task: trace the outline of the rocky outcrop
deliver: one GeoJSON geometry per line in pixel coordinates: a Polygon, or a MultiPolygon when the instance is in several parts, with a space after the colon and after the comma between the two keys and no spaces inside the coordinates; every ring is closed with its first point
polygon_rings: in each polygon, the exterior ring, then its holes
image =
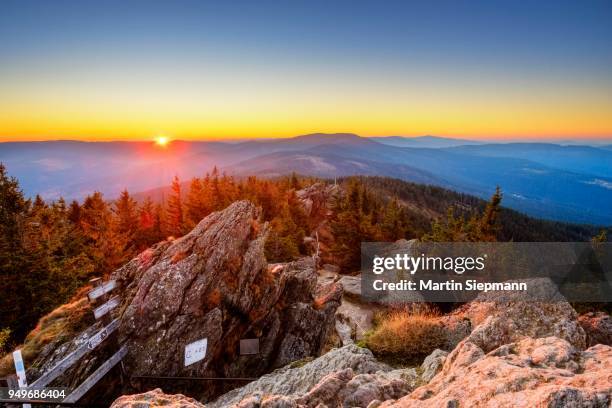
{"type": "Polygon", "coordinates": [[[347,407],[366,407],[375,402],[404,395],[412,390],[412,386],[401,377],[400,369],[393,372],[378,372],[374,374],[363,374],[355,375],[350,368],[331,373],[327,375],[307,393],[301,396],[268,395],[258,392],[246,398],[234,407],[239,408],[282,408],[347,407]]]}
{"type": "Polygon", "coordinates": [[[296,192],[296,195],[302,206],[307,216],[319,219],[323,219],[330,215],[330,210],[333,197],[340,192],[340,186],[328,184],[316,183],[296,192]]]}
{"type": "MultiPolygon", "coordinates": [[[[132,375],[239,377],[258,376],[269,370],[309,356],[319,355],[329,331],[333,328],[335,311],[339,304],[342,293],[341,287],[333,283],[319,287],[313,260],[309,258],[286,264],[267,265],[264,253],[267,225],[260,222],[258,209],[249,201],[238,201],[222,211],[211,214],[203,220],[188,234],[176,240],[163,242],[144,252],[113,274],[123,289],[120,338],[130,351],[124,360],[126,370],[132,375]],[[184,368],[183,359],[185,345],[203,338],[207,339],[206,359],[184,368]],[[244,338],[259,338],[259,355],[239,355],[239,341],[244,338]]],[[[190,395],[210,396],[217,392],[212,385],[190,395]]]]}
{"type": "MultiPolygon", "coordinates": [[[[318,358],[302,364],[295,363],[274,371],[243,387],[229,392],[206,406],[214,408],[230,407],[244,400],[254,398],[258,395],[276,395],[285,397],[289,399],[297,399],[308,393],[326,376],[345,370],[349,370],[351,379],[354,375],[391,371],[390,367],[377,361],[369,350],[352,345],[334,349],[318,358]]],[[[340,377],[345,378],[348,374],[340,377]]]]}
{"type": "MultiPolygon", "coordinates": [[[[369,350],[350,345],[337,349],[306,363],[286,366],[247,385],[223,395],[206,407],[272,408],[337,407],[459,407],[466,406],[531,407],[536,406],[559,407],[609,407],[612,403],[612,347],[600,344],[587,348],[587,337],[573,308],[554,292],[554,286],[547,280],[534,283],[535,290],[551,293],[550,302],[528,302],[514,294],[484,293],[474,301],[442,319],[446,328],[455,328],[458,345],[449,353],[438,349],[427,357],[419,369],[410,368],[393,370],[375,359],[369,350]]],[[[598,324],[606,319],[604,315],[587,316],[598,324]]]]}
{"type": "Polygon", "coordinates": [[[335,273],[339,272],[339,267],[332,265],[334,262],[334,257],[330,250],[335,241],[333,234],[330,227],[329,220],[333,213],[332,206],[335,197],[342,193],[342,189],[337,185],[316,183],[296,192],[298,200],[308,220],[311,227],[311,231],[310,235],[304,238],[304,244],[315,257],[316,261],[324,265],[327,264],[332,268],[329,270],[335,273]]]}
{"type": "Polygon", "coordinates": [[[525,300],[525,294],[517,292],[491,292],[479,294],[477,298],[450,315],[446,316],[442,319],[443,324],[457,330],[456,340],[460,340],[466,331],[466,326],[469,327],[467,339],[486,353],[502,345],[514,342],[526,337],[537,338],[553,336],[566,340],[571,344],[579,349],[584,349],[586,345],[586,337],[584,331],[578,322],[578,316],[572,307],[558,292],[555,285],[547,279],[530,280],[529,290],[538,291],[538,299],[543,299],[545,294],[549,294],[550,301],[531,301],[525,300]]]}
{"type": "Polygon", "coordinates": [[[586,333],[587,343],[588,346],[593,346],[599,344],[609,345],[612,346],[612,317],[604,312],[597,312],[595,313],[591,312],[579,316],[579,323],[586,333]]]}
{"type": "Polygon", "coordinates": [[[503,345],[487,353],[481,348],[469,340],[463,341],[448,357],[441,372],[428,384],[417,389],[407,396],[397,401],[387,401],[380,407],[433,407],[484,406],[511,407],[608,407],[612,402],[612,347],[600,345],[581,351],[567,341],[556,337],[529,338],[503,345]]]}
{"type": "Polygon", "coordinates": [[[445,359],[442,369],[428,384],[419,388],[398,401],[386,401],[381,407],[493,406],[504,407],[531,407],[536,406],[559,407],[608,407],[612,402],[612,347],[597,345],[586,350],[586,337],[574,310],[565,300],[558,297],[550,281],[543,280],[534,283],[533,288],[544,293],[551,293],[550,302],[526,302],[517,294],[480,294],[477,299],[446,318],[450,321],[469,321],[475,328],[445,359]]]}
{"type": "Polygon", "coordinates": [[[161,389],[156,389],[142,394],[128,395],[118,398],[111,406],[111,408],[132,408],[155,407],[190,408],[204,408],[205,406],[192,398],[187,397],[181,394],[164,394],[161,389]]]}

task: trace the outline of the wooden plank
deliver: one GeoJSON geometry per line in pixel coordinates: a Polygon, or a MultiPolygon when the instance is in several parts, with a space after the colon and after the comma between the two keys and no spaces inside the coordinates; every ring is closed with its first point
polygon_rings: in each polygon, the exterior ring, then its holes
{"type": "Polygon", "coordinates": [[[63,402],[68,403],[76,403],[80,399],[106,374],[120,361],[121,361],[128,351],[127,346],[123,346],[121,349],[105,362],[70,394],[63,402]]]}
{"type": "Polygon", "coordinates": [[[89,301],[91,302],[109,292],[113,290],[117,285],[117,284],[116,280],[111,280],[91,290],[88,294],[89,301]]]}
{"type": "Polygon", "coordinates": [[[100,319],[102,317],[115,308],[120,304],[120,300],[119,296],[116,296],[112,298],[107,302],[96,308],[93,313],[96,320],[100,319]]]}
{"type": "Polygon", "coordinates": [[[115,319],[110,324],[99,331],[86,342],[81,345],[75,350],[55,365],[55,366],[45,373],[29,386],[29,388],[42,388],[50,383],[81,358],[100,344],[113,332],[119,327],[119,319],[115,319]]]}

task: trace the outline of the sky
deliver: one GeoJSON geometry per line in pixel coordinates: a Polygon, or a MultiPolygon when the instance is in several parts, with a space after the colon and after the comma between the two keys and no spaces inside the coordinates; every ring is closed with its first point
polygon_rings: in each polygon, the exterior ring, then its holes
{"type": "Polygon", "coordinates": [[[290,136],[315,132],[351,132],[366,136],[389,135],[426,135],[493,139],[542,138],[612,138],[612,1],[371,1],[216,1],[49,1],[0,1],[0,141],[63,139],[100,140],[148,140],[163,134],[172,139],[211,139],[290,136]]]}

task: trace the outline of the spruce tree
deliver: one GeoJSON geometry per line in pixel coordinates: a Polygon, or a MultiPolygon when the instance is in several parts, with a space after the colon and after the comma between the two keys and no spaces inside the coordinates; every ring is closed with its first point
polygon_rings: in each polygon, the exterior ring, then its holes
{"type": "Polygon", "coordinates": [[[123,190],[120,195],[119,199],[115,200],[113,211],[116,218],[116,228],[118,233],[124,235],[129,240],[131,241],[137,229],[138,225],[137,203],[129,194],[127,190],[123,190]]]}
{"type": "Polygon", "coordinates": [[[172,183],[171,190],[171,194],[168,200],[167,210],[166,214],[167,230],[168,234],[176,238],[184,234],[184,221],[180,181],[177,175],[175,176],[172,183]]]}
{"type": "Polygon", "coordinates": [[[201,180],[194,177],[191,182],[185,205],[186,207],[186,219],[187,229],[191,229],[196,225],[207,215],[211,212],[205,196],[204,188],[201,180]]]}

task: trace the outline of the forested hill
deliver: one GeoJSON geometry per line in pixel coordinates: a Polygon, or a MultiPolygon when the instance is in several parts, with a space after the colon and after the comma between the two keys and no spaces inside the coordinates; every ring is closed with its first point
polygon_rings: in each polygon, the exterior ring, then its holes
{"type": "Polygon", "coordinates": [[[269,179],[253,177],[236,178],[215,172],[189,180],[188,187],[176,177],[163,201],[157,202],[148,197],[139,202],[125,189],[115,201],[94,191],[81,202],[58,200],[48,203],[39,196],[32,200],[25,197],[17,180],[9,176],[7,169],[0,162],[0,295],[0,353],[21,342],[43,316],[68,301],[93,277],[105,276],[157,242],[174,239],[188,233],[207,215],[225,208],[237,200],[249,200],[261,209],[262,218],[270,225],[264,252],[269,263],[290,261],[311,253],[307,243],[317,231],[325,247],[324,259],[339,266],[343,272],[350,273],[359,268],[360,244],[366,241],[391,241],[415,238],[438,241],[588,241],[600,233],[600,228],[537,220],[503,208],[503,192],[495,193],[489,202],[440,188],[380,177],[353,177],[340,179],[337,187],[330,186],[334,181],[302,178],[295,175],[269,179]],[[306,214],[303,203],[303,191],[321,189],[334,191],[322,220],[306,214]]]}
{"type": "MultiPolygon", "coordinates": [[[[472,214],[482,211],[488,202],[477,197],[434,186],[413,183],[386,177],[369,176],[367,177],[351,177],[340,181],[355,179],[379,195],[391,199],[396,198],[405,206],[413,226],[422,228],[424,233],[429,232],[433,219],[446,217],[450,207],[455,216],[463,216],[468,219],[472,214]]],[[[576,242],[587,241],[601,232],[602,227],[598,226],[584,225],[544,220],[531,217],[514,210],[502,207],[499,216],[500,229],[497,240],[504,241],[527,242],[576,242]]]]}

